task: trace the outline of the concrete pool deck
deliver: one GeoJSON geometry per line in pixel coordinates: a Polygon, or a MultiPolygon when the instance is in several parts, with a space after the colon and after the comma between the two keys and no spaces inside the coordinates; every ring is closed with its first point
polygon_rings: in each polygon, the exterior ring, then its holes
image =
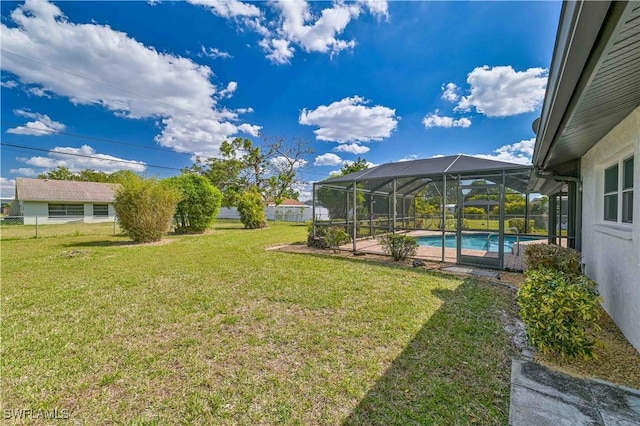
{"type": "MultiPolygon", "coordinates": [[[[457,249],[445,247],[444,252],[444,260],[442,256],[443,251],[441,247],[419,246],[415,258],[433,261],[443,261],[449,263],[457,263],[457,249]]],[[[524,250],[528,244],[535,244],[546,243],[546,239],[537,241],[526,241],[520,242],[520,248],[519,253],[504,253],[504,265],[505,269],[517,271],[522,271],[525,269],[524,256],[524,250]]],[[[384,255],[384,252],[378,240],[373,238],[356,240],[356,250],[359,252],[384,255]]],[[[479,250],[474,250],[464,249],[462,254],[473,256],[497,258],[498,253],[479,250]]],[[[417,230],[407,232],[406,235],[417,237],[426,236],[440,236],[443,234],[439,231],[417,230]]],[[[350,243],[339,247],[342,250],[353,251],[353,244],[350,243]]],[[[455,231],[447,234],[455,235],[455,231]]]]}

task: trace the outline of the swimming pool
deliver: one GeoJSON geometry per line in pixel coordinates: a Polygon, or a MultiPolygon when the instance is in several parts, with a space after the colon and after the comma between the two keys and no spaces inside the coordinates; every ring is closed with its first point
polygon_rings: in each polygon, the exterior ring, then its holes
{"type": "MultiPolygon", "coordinates": [[[[495,233],[475,233],[473,234],[465,234],[462,238],[462,249],[480,250],[482,251],[499,252],[498,235],[495,233]],[[491,242],[488,241],[491,234],[491,242]]],[[[419,246],[442,247],[442,236],[438,235],[432,236],[423,236],[417,237],[419,246]]],[[[504,235],[504,252],[511,253],[517,237],[514,235],[504,235]]],[[[457,248],[457,235],[453,234],[446,235],[445,248],[457,248]]],[[[519,238],[520,242],[542,240],[544,237],[521,236],[519,238]]]]}

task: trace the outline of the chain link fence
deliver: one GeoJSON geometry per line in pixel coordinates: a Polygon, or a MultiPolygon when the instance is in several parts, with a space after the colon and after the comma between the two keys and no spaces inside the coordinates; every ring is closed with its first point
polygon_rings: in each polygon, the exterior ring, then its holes
{"type": "Polygon", "coordinates": [[[119,235],[121,230],[116,220],[98,223],[88,223],[80,219],[73,221],[64,220],[64,222],[51,224],[51,218],[41,217],[43,218],[35,217],[35,224],[24,224],[25,221],[23,216],[5,216],[0,218],[0,239],[5,240],[36,238],[45,238],[67,236],[96,235],[102,235],[106,236],[119,235]]]}

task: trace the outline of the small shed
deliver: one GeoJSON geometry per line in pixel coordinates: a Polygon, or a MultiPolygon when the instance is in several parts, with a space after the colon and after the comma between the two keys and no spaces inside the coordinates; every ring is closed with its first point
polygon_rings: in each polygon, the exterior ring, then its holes
{"type": "Polygon", "coordinates": [[[10,215],[15,216],[23,216],[25,224],[54,224],[74,222],[86,222],[93,223],[115,221],[114,199],[119,185],[108,183],[86,182],[42,179],[17,178],[16,183],[15,200],[12,204],[10,215]]]}

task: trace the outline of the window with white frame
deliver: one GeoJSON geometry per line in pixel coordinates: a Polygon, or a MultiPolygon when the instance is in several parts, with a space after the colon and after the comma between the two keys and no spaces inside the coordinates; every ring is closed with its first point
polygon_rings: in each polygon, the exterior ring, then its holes
{"type": "Polygon", "coordinates": [[[48,217],[52,218],[59,217],[80,217],[84,216],[84,204],[54,204],[50,203],[48,206],[48,217]]]}
{"type": "Polygon", "coordinates": [[[633,219],[633,196],[634,174],[634,157],[632,156],[605,169],[604,174],[604,206],[603,219],[606,221],[628,223],[632,223],[633,219]]]}
{"type": "Polygon", "coordinates": [[[633,223],[633,197],[634,175],[634,158],[633,156],[623,161],[622,193],[622,214],[621,220],[625,223],[633,223]]]}

